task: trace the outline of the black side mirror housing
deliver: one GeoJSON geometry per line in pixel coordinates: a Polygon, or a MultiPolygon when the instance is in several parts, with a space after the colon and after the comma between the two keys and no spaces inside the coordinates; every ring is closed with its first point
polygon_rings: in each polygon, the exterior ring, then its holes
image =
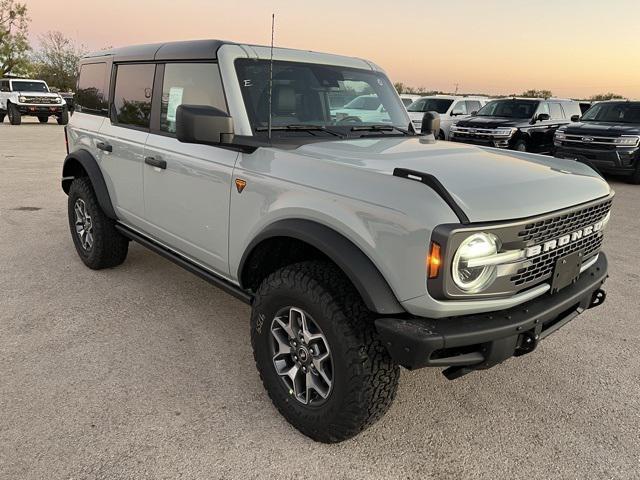
{"type": "Polygon", "coordinates": [[[440,117],[438,113],[434,111],[429,111],[424,113],[422,120],[421,131],[421,135],[432,135],[437,138],[440,128],[440,117]]]}
{"type": "Polygon", "coordinates": [[[576,115],[571,116],[571,118],[570,118],[572,122],[579,122],[581,117],[581,116],[576,114],[576,115]]]}
{"type": "Polygon", "coordinates": [[[176,111],[176,136],[179,141],[185,143],[189,143],[210,145],[229,144],[233,143],[234,136],[233,119],[228,113],[214,107],[201,105],[179,105],[176,111]]]}
{"type": "Polygon", "coordinates": [[[476,116],[478,112],[479,111],[475,110],[471,112],[470,116],[476,116]]]}
{"type": "Polygon", "coordinates": [[[541,113],[537,115],[536,120],[537,121],[547,121],[550,119],[550,115],[546,113],[541,113]]]}

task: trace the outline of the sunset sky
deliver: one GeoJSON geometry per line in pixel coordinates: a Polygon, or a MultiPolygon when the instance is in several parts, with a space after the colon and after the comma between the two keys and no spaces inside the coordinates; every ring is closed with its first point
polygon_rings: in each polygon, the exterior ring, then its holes
{"type": "Polygon", "coordinates": [[[550,89],[556,96],[585,97],[610,91],[634,98],[640,98],[640,0],[521,0],[447,1],[415,0],[397,1],[369,0],[273,1],[263,0],[225,1],[203,0],[26,0],[32,20],[30,31],[33,40],[48,30],[59,30],[90,49],[141,43],[203,38],[218,38],[249,43],[268,44],[270,40],[270,15],[276,13],[276,45],[369,58],[383,67],[394,82],[435,90],[452,91],[459,82],[461,91],[495,94],[519,93],[528,89],[550,89]]]}

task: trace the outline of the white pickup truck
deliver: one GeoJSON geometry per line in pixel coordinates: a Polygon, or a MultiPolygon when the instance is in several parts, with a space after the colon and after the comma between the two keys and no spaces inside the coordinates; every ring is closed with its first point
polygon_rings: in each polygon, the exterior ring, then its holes
{"type": "Polygon", "coordinates": [[[50,92],[47,83],[41,80],[23,79],[0,79],[0,124],[7,115],[12,125],[20,125],[24,115],[38,117],[40,123],[47,123],[50,116],[55,116],[59,125],[67,125],[69,118],[68,108],[65,101],[59,94],[50,92]]]}

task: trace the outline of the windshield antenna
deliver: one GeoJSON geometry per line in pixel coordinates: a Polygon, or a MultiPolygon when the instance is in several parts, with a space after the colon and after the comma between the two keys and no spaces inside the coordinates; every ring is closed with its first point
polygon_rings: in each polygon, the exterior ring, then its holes
{"type": "Polygon", "coordinates": [[[268,138],[271,142],[272,132],[272,102],[273,80],[273,55],[274,37],[275,15],[276,14],[272,13],[271,37],[270,58],[269,83],[268,110],[268,138]]]}

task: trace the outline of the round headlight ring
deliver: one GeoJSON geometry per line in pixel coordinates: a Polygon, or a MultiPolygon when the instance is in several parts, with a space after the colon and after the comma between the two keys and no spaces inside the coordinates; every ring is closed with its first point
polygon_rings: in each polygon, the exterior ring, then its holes
{"type": "Polygon", "coordinates": [[[476,258],[480,258],[497,254],[499,249],[499,242],[496,236],[488,233],[475,233],[466,238],[460,245],[454,256],[452,264],[452,277],[456,286],[465,293],[472,294],[480,293],[485,290],[495,281],[497,274],[497,266],[491,265],[470,268],[466,266],[466,261],[476,258]]]}

